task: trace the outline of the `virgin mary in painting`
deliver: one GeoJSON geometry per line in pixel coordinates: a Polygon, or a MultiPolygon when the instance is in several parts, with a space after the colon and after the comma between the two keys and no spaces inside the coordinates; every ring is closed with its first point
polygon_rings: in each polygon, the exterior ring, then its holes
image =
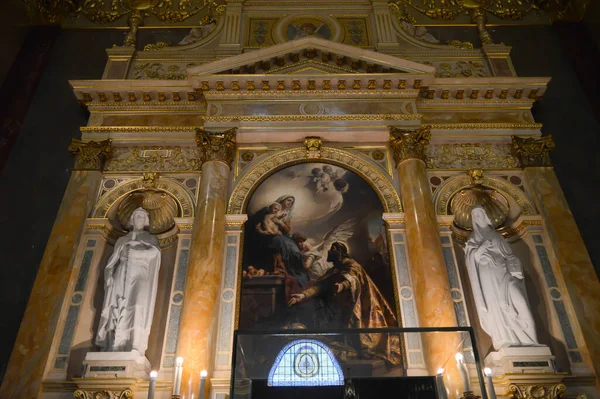
{"type": "Polygon", "coordinates": [[[307,285],[309,279],[307,274],[302,267],[302,256],[298,247],[291,237],[291,223],[295,201],[295,197],[291,195],[282,195],[270,204],[265,206],[251,216],[246,224],[247,245],[251,246],[254,250],[248,253],[247,261],[257,270],[264,270],[266,274],[276,273],[282,275],[286,274],[296,278],[301,286],[307,285]]]}

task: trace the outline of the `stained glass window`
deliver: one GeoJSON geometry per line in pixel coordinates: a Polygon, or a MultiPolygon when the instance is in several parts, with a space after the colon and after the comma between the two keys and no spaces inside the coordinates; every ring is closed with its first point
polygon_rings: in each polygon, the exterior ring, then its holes
{"type": "Polygon", "coordinates": [[[294,341],[286,345],[279,353],[269,373],[268,382],[269,386],[323,386],[344,385],[344,379],[342,371],[337,361],[328,347],[319,341],[303,339],[294,341]]]}

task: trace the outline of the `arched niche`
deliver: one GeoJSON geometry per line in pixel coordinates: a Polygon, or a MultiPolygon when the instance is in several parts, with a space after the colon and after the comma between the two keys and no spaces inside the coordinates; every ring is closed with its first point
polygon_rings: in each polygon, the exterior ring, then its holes
{"type": "Polygon", "coordinates": [[[92,218],[107,218],[114,205],[115,205],[127,195],[140,190],[151,189],[165,192],[175,199],[178,205],[180,212],[179,217],[188,218],[193,218],[195,206],[192,193],[181,183],[172,179],[161,177],[155,180],[151,186],[141,178],[127,181],[113,188],[100,197],[92,213],[92,218]]]}
{"type": "MultiPolygon", "coordinates": [[[[510,183],[499,178],[486,175],[483,179],[482,185],[488,187],[495,189],[507,199],[511,208],[509,219],[516,220],[520,215],[531,216],[537,215],[536,209],[525,193],[515,186],[510,183]]],[[[457,193],[466,188],[471,187],[472,183],[469,177],[465,174],[450,178],[440,185],[438,189],[434,192],[433,198],[436,214],[442,216],[451,214],[449,208],[451,200],[457,193]]]]}

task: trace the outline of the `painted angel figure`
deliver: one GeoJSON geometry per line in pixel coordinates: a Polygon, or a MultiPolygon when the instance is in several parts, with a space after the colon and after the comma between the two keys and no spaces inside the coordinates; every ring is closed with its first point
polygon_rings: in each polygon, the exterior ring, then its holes
{"type": "Polygon", "coordinates": [[[303,265],[311,280],[316,280],[327,272],[333,266],[327,260],[327,256],[328,250],[334,242],[346,242],[353,235],[356,224],[356,219],[350,219],[336,226],[325,234],[321,243],[316,245],[302,233],[295,233],[292,237],[294,241],[300,250],[302,255],[303,265]]]}

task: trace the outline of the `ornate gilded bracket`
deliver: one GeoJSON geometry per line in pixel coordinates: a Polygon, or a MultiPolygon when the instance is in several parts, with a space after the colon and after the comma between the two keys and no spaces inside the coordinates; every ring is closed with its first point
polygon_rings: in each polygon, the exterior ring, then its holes
{"type": "Polygon", "coordinates": [[[200,157],[202,162],[217,161],[223,162],[230,166],[233,160],[235,152],[235,147],[236,143],[235,138],[238,129],[235,127],[223,132],[208,132],[200,128],[196,129],[196,141],[200,151],[200,157]]]}
{"type": "Polygon", "coordinates": [[[430,129],[427,125],[418,129],[401,129],[393,126],[389,126],[390,132],[390,144],[394,154],[394,159],[397,165],[401,162],[408,159],[418,159],[425,162],[425,148],[429,143],[431,135],[430,134],[430,129]]]}
{"type": "Polygon", "coordinates": [[[107,156],[111,151],[111,144],[112,140],[110,139],[98,142],[94,141],[85,141],[74,139],[72,141],[68,148],[71,153],[76,156],[74,168],[76,170],[102,170],[105,161],[107,156]]]}
{"type": "Polygon", "coordinates": [[[512,136],[513,147],[522,167],[551,166],[551,161],[548,153],[555,148],[555,144],[550,135],[538,139],[534,138],[521,138],[516,136],[512,136]]]}
{"type": "Polygon", "coordinates": [[[306,158],[321,158],[321,151],[322,141],[320,137],[306,137],[304,141],[304,146],[306,150],[306,158]]]}
{"type": "Polygon", "coordinates": [[[538,385],[520,386],[516,384],[510,384],[507,389],[507,394],[510,399],[560,399],[566,391],[566,386],[560,382],[559,384],[549,385],[538,385]]]}

